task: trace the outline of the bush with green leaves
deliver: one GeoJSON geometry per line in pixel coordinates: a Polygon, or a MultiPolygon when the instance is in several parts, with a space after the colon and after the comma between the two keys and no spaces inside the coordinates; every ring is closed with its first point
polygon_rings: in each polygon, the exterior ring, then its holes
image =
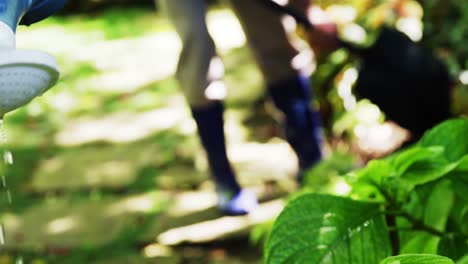
{"type": "Polygon", "coordinates": [[[265,248],[265,263],[351,263],[355,264],[366,263],[372,264],[407,263],[468,263],[468,119],[454,119],[445,122],[427,132],[417,144],[383,159],[371,161],[363,168],[346,176],[352,187],[352,191],[349,197],[339,197],[326,194],[309,193],[301,195],[290,201],[274,224],[265,248]]]}

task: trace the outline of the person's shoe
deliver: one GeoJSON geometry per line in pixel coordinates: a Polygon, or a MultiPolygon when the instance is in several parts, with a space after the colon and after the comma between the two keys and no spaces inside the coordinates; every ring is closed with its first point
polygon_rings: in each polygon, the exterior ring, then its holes
{"type": "Polygon", "coordinates": [[[226,191],[218,191],[218,207],[224,214],[229,215],[236,216],[241,215],[245,215],[257,208],[258,204],[257,198],[253,192],[246,190],[242,190],[234,195],[230,192],[226,191]]]}

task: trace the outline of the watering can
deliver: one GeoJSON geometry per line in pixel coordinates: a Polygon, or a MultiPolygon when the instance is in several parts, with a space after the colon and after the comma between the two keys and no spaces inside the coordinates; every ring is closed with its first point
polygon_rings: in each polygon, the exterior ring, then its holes
{"type": "Polygon", "coordinates": [[[2,22],[0,22],[0,119],[7,113],[25,105],[32,100],[45,92],[57,82],[59,75],[57,64],[54,57],[46,53],[38,51],[16,50],[15,35],[12,29],[2,22]]]}

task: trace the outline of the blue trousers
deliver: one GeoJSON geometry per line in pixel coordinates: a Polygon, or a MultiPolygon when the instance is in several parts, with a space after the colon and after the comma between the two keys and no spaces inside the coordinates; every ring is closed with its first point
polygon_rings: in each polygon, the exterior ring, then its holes
{"type": "Polygon", "coordinates": [[[50,16],[62,8],[63,8],[67,0],[37,0],[23,17],[20,22],[21,25],[30,25],[34,23],[38,22],[50,16]]]}
{"type": "Polygon", "coordinates": [[[29,25],[40,21],[48,17],[62,8],[65,4],[67,0],[0,0],[0,21],[6,24],[15,32],[18,24],[29,25]]]}

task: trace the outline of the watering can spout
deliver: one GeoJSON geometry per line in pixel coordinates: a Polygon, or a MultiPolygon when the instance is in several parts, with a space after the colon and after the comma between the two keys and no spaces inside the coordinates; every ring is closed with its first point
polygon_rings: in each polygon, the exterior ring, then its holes
{"type": "Polygon", "coordinates": [[[25,105],[35,98],[41,95],[57,82],[59,75],[57,64],[54,58],[45,52],[35,51],[17,50],[15,46],[15,34],[7,24],[0,22],[0,117],[2,117],[7,113],[25,105]]]}

